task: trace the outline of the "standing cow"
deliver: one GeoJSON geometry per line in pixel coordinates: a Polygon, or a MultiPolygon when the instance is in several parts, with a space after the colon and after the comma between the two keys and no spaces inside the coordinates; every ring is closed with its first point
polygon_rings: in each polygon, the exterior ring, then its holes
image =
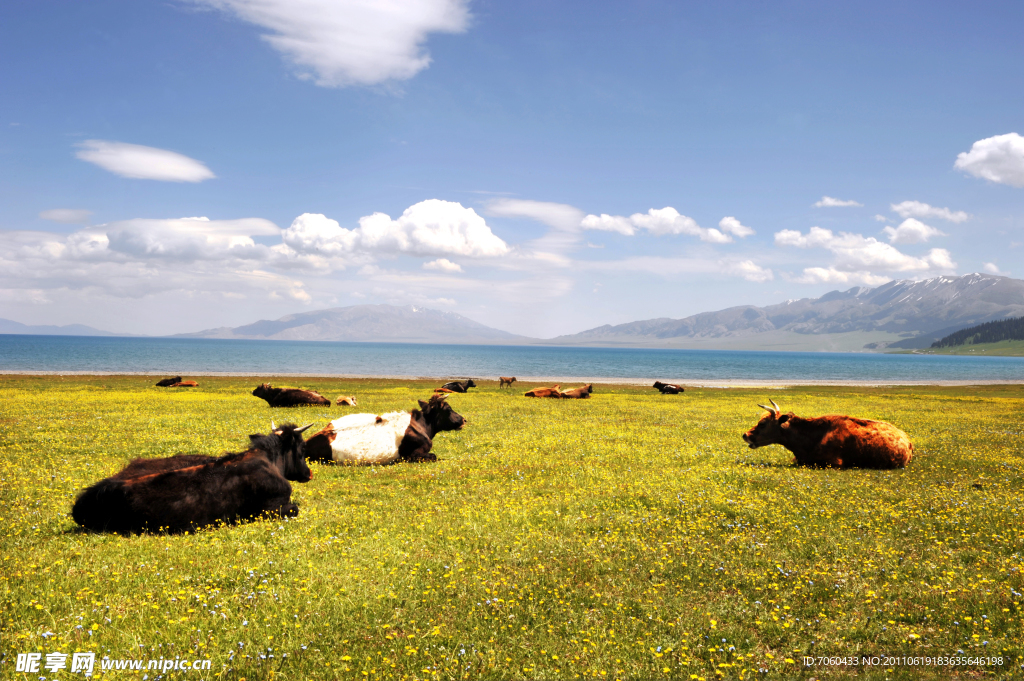
{"type": "Polygon", "coordinates": [[[513,383],[517,381],[517,377],[507,377],[501,376],[503,377],[499,377],[499,389],[506,386],[511,388],[513,383]]]}
{"type": "Polygon", "coordinates": [[[846,468],[853,467],[887,469],[904,467],[912,460],[913,446],[905,432],[886,422],[861,419],[843,415],[827,415],[811,418],[801,418],[792,413],[782,414],[774,401],[770,400],[772,406],[757,405],[768,411],[753,428],[742,436],[751,449],[773,444],[780,444],[793,453],[797,464],[804,466],[846,468]]]}
{"type": "Polygon", "coordinates": [[[419,401],[420,409],[409,412],[393,412],[381,415],[371,414],[354,414],[335,420],[306,442],[307,456],[312,461],[325,462],[334,461],[340,463],[359,465],[372,464],[387,464],[403,461],[417,462],[436,461],[436,455],[431,451],[433,438],[438,432],[461,429],[466,421],[445,401],[446,395],[433,395],[428,402],[419,401]]]}
{"type": "Polygon", "coordinates": [[[211,525],[251,519],[264,514],[286,517],[298,515],[298,506],[290,502],[291,486],[288,481],[308,482],[313,476],[305,461],[305,448],[301,433],[309,427],[297,428],[291,424],[287,424],[266,435],[250,435],[250,447],[247,451],[214,458],[189,459],[182,457],[131,462],[135,469],[129,476],[127,469],[84,490],[77,499],[71,512],[76,523],[90,530],[129,533],[161,531],[180,533],[211,525]]]}
{"type": "Polygon", "coordinates": [[[252,391],[252,395],[267,401],[270,407],[285,407],[311,405],[324,406],[331,406],[331,401],[315,391],[296,389],[288,389],[274,388],[265,382],[252,391]]]}

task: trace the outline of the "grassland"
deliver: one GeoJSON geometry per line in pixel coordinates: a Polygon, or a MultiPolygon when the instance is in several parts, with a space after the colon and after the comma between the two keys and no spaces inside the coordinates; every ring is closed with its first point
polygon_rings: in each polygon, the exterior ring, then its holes
{"type": "MultiPolygon", "coordinates": [[[[311,483],[293,486],[301,515],[289,521],[263,521],[180,536],[117,536],[79,532],[67,514],[77,491],[139,456],[239,451],[251,432],[267,432],[270,420],[326,423],[345,408],[271,409],[248,393],[259,379],[202,378],[196,390],[155,389],[152,377],[0,377],[0,533],[0,678],[38,678],[13,672],[16,653],[76,651],[94,651],[98,657],[211,659],[211,671],[167,672],[166,679],[539,679],[964,678],[1021,676],[1024,659],[1021,601],[1024,386],[936,388],[794,388],[769,392],[782,407],[807,415],[842,412],[891,421],[910,433],[917,457],[905,471],[813,470],[791,467],[789,453],[778,447],[748,450],[739,435],[756,421],[768,390],[688,390],[684,396],[663,396],[646,387],[600,386],[590,401],[531,400],[491,384],[449,399],[470,424],[435,440],[436,463],[373,468],[316,466],[311,483]],[[1004,663],[949,666],[803,666],[803,656],[1000,656],[1004,663]]],[[[361,412],[411,408],[434,384],[290,378],[281,382],[359,397],[361,412]]],[[[147,672],[99,672],[99,678],[142,678],[147,672]]],[[[85,678],[65,671],[44,678],[85,678]]]]}
{"type": "Polygon", "coordinates": [[[940,348],[930,348],[913,351],[905,351],[905,353],[912,352],[922,354],[993,356],[1024,356],[1024,341],[1013,340],[990,343],[967,344],[940,348]]]}

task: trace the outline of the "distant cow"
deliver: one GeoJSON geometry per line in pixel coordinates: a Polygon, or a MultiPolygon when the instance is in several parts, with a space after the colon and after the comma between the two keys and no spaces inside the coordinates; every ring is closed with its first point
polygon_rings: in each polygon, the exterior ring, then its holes
{"type": "Polygon", "coordinates": [[[442,431],[461,429],[466,421],[445,402],[446,395],[433,395],[428,402],[418,401],[420,408],[407,412],[393,412],[381,415],[369,414],[355,414],[336,419],[306,442],[306,455],[311,461],[340,463],[357,465],[394,463],[398,461],[422,462],[436,460],[436,455],[431,451],[433,436],[442,431]]]}
{"type": "Polygon", "coordinates": [[[535,388],[525,393],[525,396],[530,397],[542,397],[561,398],[560,385],[556,385],[548,388],[535,388]]]}
{"type": "Polygon", "coordinates": [[[355,396],[340,396],[336,399],[335,404],[341,406],[356,406],[357,402],[355,396]]]}
{"type": "Polygon", "coordinates": [[[475,382],[471,379],[461,381],[455,381],[449,382],[434,391],[437,392],[462,393],[466,393],[469,388],[476,387],[475,382]]]}
{"type": "Polygon", "coordinates": [[[330,406],[331,402],[316,391],[274,388],[269,384],[265,383],[253,390],[251,394],[267,401],[270,407],[286,407],[308,405],[330,406]]]}
{"type": "Polygon", "coordinates": [[[199,384],[195,381],[179,381],[172,384],[167,387],[197,387],[199,384]]]}
{"type": "Polygon", "coordinates": [[[657,380],[653,385],[653,387],[659,390],[663,394],[677,394],[685,392],[685,390],[682,386],[675,384],[667,384],[657,380]]]}
{"type": "Polygon", "coordinates": [[[174,385],[182,380],[181,376],[178,376],[170,378],[163,379],[154,384],[158,387],[168,387],[174,385]]]}
{"type": "Polygon", "coordinates": [[[216,457],[201,457],[195,465],[159,470],[164,467],[188,463],[186,456],[148,462],[136,460],[126,469],[87,488],[79,495],[72,509],[72,516],[76,523],[90,530],[129,533],[151,531],[184,532],[211,525],[252,519],[263,514],[285,517],[298,515],[298,506],[290,502],[291,486],[288,481],[307,482],[313,477],[304,459],[305,447],[301,434],[308,426],[301,428],[286,424],[266,435],[251,435],[248,451],[216,457]],[[132,466],[139,475],[125,475],[132,466]]]}
{"type": "Polygon", "coordinates": [[[561,391],[561,397],[571,399],[588,399],[593,391],[593,384],[587,384],[587,385],[579,388],[563,391],[561,391]]]}
{"type": "Polygon", "coordinates": [[[499,377],[499,388],[505,387],[507,385],[510,389],[512,385],[517,380],[516,377],[499,377]]]}
{"type": "Polygon", "coordinates": [[[843,415],[828,415],[811,418],[800,418],[791,413],[782,414],[774,401],[770,400],[772,407],[758,405],[769,412],[742,438],[752,449],[771,444],[780,444],[793,453],[797,464],[815,467],[831,466],[838,468],[860,467],[889,469],[906,466],[912,460],[913,446],[905,432],[886,422],[861,419],[843,415]]]}

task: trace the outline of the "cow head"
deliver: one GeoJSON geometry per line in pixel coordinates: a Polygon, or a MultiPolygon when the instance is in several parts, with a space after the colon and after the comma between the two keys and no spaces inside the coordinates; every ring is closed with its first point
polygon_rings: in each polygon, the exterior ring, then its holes
{"type": "Polygon", "coordinates": [[[660,381],[656,381],[653,385],[654,388],[659,390],[666,385],[660,381]]]}
{"type": "Polygon", "coordinates": [[[263,383],[252,391],[251,395],[264,399],[271,394],[272,386],[267,383],[263,383]]]}
{"type": "Polygon", "coordinates": [[[434,433],[449,430],[461,429],[465,423],[465,419],[453,410],[446,400],[447,395],[443,394],[433,395],[428,402],[420,400],[419,404],[424,421],[430,428],[432,438],[434,433]]]}
{"type": "Polygon", "coordinates": [[[476,387],[476,386],[475,382],[471,379],[470,379],[466,381],[466,386],[467,390],[469,388],[476,387]]]}
{"type": "Polygon", "coordinates": [[[272,423],[272,432],[267,435],[250,435],[251,447],[265,452],[273,465],[277,466],[286,479],[304,483],[309,481],[312,477],[312,473],[305,461],[305,443],[301,434],[313,424],[299,428],[292,424],[277,426],[272,423]]]}
{"type": "Polygon", "coordinates": [[[769,400],[773,406],[757,405],[768,411],[755,426],[742,436],[743,440],[753,449],[763,446],[780,443],[787,423],[792,414],[781,414],[777,404],[773,400],[769,400]]]}

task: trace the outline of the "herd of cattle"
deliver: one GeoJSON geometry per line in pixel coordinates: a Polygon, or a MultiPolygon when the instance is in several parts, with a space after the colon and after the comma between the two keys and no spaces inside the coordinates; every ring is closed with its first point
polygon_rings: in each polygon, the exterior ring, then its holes
{"type": "MultiPolygon", "coordinates": [[[[427,401],[418,401],[419,409],[385,414],[352,414],[335,420],[306,440],[301,434],[312,426],[273,425],[269,435],[251,434],[248,450],[219,456],[189,455],[134,460],[121,471],[84,489],[73,504],[72,518],[88,530],[122,533],[157,532],[181,533],[208,526],[253,519],[262,515],[289,517],[298,515],[298,506],[291,502],[291,482],[307,483],[314,477],[306,461],[361,465],[437,461],[432,449],[433,438],[441,432],[461,429],[467,421],[445,399],[452,393],[464,393],[477,385],[471,380],[447,382],[427,401]]],[[[782,412],[772,399],[769,406],[758,405],[767,412],[742,438],[752,449],[777,443],[792,452],[798,465],[816,467],[892,469],[906,466],[913,456],[913,446],[905,432],[888,423],[839,415],[804,418],[782,412]]],[[[251,392],[273,407],[332,404],[316,391],[274,388],[265,382],[251,392]]],[[[558,385],[526,391],[528,397],[589,399],[594,387],[590,384],[563,392],[558,385]]],[[[157,382],[160,387],[196,387],[195,381],[182,381],[180,376],[157,382]]],[[[653,386],[663,394],[682,394],[683,387],[658,381],[653,386]]],[[[338,405],[356,405],[355,396],[339,396],[338,405]]],[[[511,386],[516,377],[501,377],[499,387],[511,386]]]]}

